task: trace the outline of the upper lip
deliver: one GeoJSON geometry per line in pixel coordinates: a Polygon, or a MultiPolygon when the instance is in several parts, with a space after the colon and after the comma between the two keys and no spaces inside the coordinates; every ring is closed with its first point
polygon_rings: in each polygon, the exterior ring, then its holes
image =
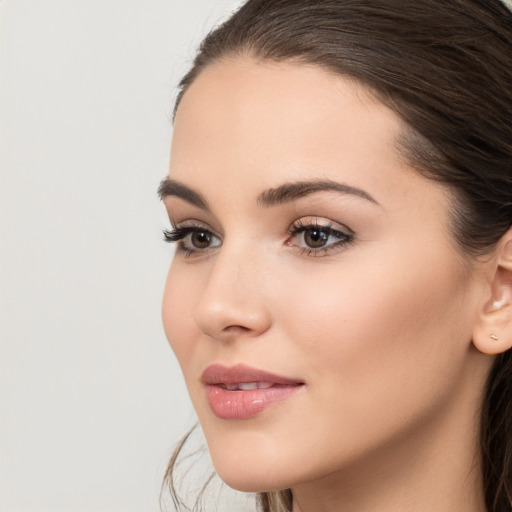
{"type": "Polygon", "coordinates": [[[201,381],[207,385],[216,385],[225,384],[230,385],[242,383],[261,382],[283,385],[298,385],[304,383],[299,380],[285,377],[255,368],[241,364],[227,367],[219,364],[214,364],[207,367],[202,374],[201,381]]]}

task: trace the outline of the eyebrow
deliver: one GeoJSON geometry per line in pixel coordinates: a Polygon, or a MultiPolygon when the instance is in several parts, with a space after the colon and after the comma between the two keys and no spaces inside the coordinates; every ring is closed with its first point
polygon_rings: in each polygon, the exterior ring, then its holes
{"type": "Polygon", "coordinates": [[[326,191],[332,191],[355,196],[369,201],[377,205],[380,205],[371,195],[364,190],[350,185],[330,180],[315,180],[311,181],[306,181],[287,183],[275,188],[270,189],[262,193],[258,198],[258,203],[267,206],[272,206],[292,201],[314,193],[326,191]]]}
{"type": "Polygon", "coordinates": [[[202,195],[179,181],[166,177],[161,182],[158,188],[158,194],[161,200],[162,200],[169,196],[174,196],[182,199],[187,202],[204,210],[209,210],[208,204],[206,200],[202,195]]]}
{"type": "MultiPolygon", "coordinates": [[[[330,180],[313,180],[311,181],[305,181],[286,183],[275,188],[272,188],[263,192],[259,195],[257,200],[258,204],[266,207],[270,207],[285,203],[319,192],[332,191],[359,197],[377,205],[380,203],[364,190],[350,185],[330,180]]],[[[204,210],[209,210],[208,204],[206,200],[202,195],[179,181],[166,177],[161,182],[158,189],[158,194],[161,200],[169,196],[174,196],[182,199],[204,210]]]]}

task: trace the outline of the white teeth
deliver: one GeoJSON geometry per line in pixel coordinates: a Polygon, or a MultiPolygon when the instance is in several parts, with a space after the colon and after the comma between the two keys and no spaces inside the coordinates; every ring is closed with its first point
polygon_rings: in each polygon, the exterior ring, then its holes
{"type": "Polygon", "coordinates": [[[252,383],[240,383],[238,386],[240,390],[253,390],[258,388],[258,383],[254,382],[250,382],[252,383]]]}
{"type": "Polygon", "coordinates": [[[248,382],[246,383],[230,384],[226,384],[225,386],[227,390],[232,391],[243,390],[266,389],[270,388],[274,384],[267,382],[248,382]]]}

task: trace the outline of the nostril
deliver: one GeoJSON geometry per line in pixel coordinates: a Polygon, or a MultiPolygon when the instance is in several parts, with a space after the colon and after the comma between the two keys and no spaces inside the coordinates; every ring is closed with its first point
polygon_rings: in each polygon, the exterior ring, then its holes
{"type": "Polygon", "coordinates": [[[230,281],[230,285],[226,286],[227,273],[231,266],[217,266],[214,275],[210,277],[206,287],[199,297],[193,311],[194,321],[200,332],[213,339],[219,339],[229,340],[239,337],[245,338],[257,336],[265,332],[271,326],[271,317],[269,309],[265,306],[266,302],[264,298],[255,293],[252,287],[242,286],[243,282],[236,281],[230,281]]]}
{"type": "Polygon", "coordinates": [[[251,330],[250,328],[244,326],[238,325],[230,325],[226,327],[222,330],[227,334],[231,334],[236,335],[245,334],[251,330]]]}

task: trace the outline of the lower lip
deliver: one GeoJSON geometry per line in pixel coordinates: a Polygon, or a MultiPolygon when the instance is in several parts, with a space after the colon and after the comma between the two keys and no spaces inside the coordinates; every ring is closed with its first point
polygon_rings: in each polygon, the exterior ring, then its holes
{"type": "Polygon", "coordinates": [[[273,404],[284,400],[294,395],[303,388],[303,385],[283,386],[272,387],[265,389],[242,390],[230,391],[214,385],[210,385],[206,388],[210,405],[213,412],[218,418],[229,420],[234,420],[247,419],[255,416],[273,404]]]}

